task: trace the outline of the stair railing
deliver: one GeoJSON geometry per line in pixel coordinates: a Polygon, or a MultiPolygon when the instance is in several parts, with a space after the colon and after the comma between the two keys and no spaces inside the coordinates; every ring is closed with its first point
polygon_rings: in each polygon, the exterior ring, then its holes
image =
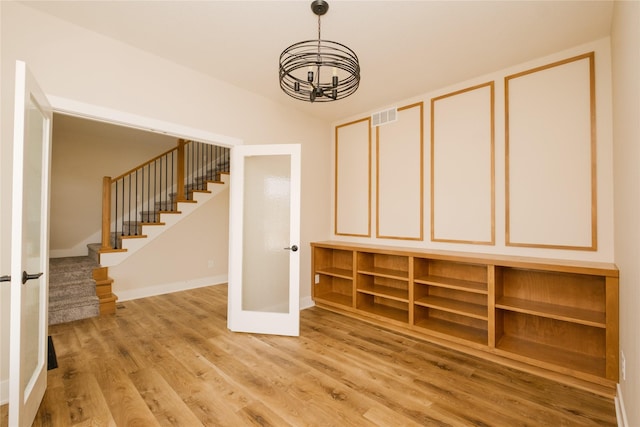
{"type": "Polygon", "coordinates": [[[120,236],[139,236],[142,224],[160,223],[160,212],[176,212],[178,202],[193,200],[193,191],[206,190],[207,182],[218,181],[220,173],[229,172],[229,148],[193,141],[188,141],[180,139],[177,146],[114,178],[104,176],[102,187],[102,215],[101,250],[121,249],[120,236]]]}

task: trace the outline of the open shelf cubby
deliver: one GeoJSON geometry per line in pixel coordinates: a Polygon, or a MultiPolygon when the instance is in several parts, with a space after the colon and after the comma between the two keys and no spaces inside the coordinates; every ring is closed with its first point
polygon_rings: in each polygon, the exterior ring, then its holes
{"type": "Polygon", "coordinates": [[[314,280],[313,295],[315,299],[334,305],[349,307],[354,306],[353,295],[354,286],[353,283],[353,260],[354,256],[352,251],[328,248],[316,247],[312,253],[314,268],[314,280]]]}
{"type": "Polygon", "coordinates": [[[317,305],[422,337],[426,339],[493,360],[525,365],[529,370],[554,379],[563,378],[575,385],[593,384],[592,391],[601,392],[600,386],[613,393],[618,379],[619,362],[618,321],[619,274],[615,264],[499,255],[489,255],[339,242],[313,242],[312,258],[313,297],[317,305]]]}
{"type": "Polygon", "coordinates": [[[606,356],[606,334],[603,328],[597,327],[505,310],[499,310],[496,314],[497,342],[496,348],[533,360],[598,376],[605,376],[606,356]]]}
{"type": "Polygon", "coordinates": [[[372,315],[403,324],[407,323],[409,319],[409,307],[408,302],[403,302],[396,299],[391,299],[375,295],[363,293],[359,292],[357,296],[357,303],[356,308],[367,314],[372,315]]]}
{"type": "Polygon", "coordinates": [[[394,255],[375,253],[358,252],[357,257],[357,272],[371,276],[382,277],[401,280],[408,280],[409,276],[408,270],[409,266],[409,258],[405,256],[394,255]]]}

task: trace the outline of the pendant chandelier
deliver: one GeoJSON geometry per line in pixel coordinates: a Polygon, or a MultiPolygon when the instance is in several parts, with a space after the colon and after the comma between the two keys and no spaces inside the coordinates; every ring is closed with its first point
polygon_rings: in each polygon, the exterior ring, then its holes
{"type": "Polygon", "coordinates": [[[321,30],[320,17],[328,12],[329,5],[325,0],[316,0],[311,3],[311,8],[314,14],[318,16],[318,40],[308,40],[293,44],[287,48],[281,53],[279,63],[279,76],[280,86],[286,94],[296,99],[313,102],[327,102],[342,99],[354,93],[358,89],[360,78],[360,68],[357,56],[353,50],[340,43],[321,39],[321,30]]]}

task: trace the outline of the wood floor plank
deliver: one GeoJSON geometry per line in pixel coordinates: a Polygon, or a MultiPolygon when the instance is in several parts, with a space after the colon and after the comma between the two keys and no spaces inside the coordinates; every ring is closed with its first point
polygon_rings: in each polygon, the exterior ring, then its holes
{"type": "MultiPolygon", "coordinates": [[[[117,426],[108,407],[101,389],[94,376],[88,373],[81,373],[72,377],[66,379],[64,390],[64,400],[62,396],[54,395],[55,399],[61,399],[68,407],[70,421],[69,426],[92,425],[117,426]]],[[[41,411],[47,408],[39,408],[39,416],[41,411]]],[[[46,420],[49,416],[43,416],[42,419],[46,420]]],[[[51,404],[48,406],[53,406],[53,402],[49,401],[51,404]]]]}
{"type": "MultiPolygon", "coordinates": [[[[115,421],[117,426],[128,426],[133,425],[156,426],[160,425],[155,418],[147,406],[143,398],[138,391],[127,374],[127,370],[122,368],[121,361],[129,358],[125,355],[120,359],[111,357],[101,358],[95,358],[93,366],[93,372],[103,394],[108,407],[115,421]]],[[[130,348],[126,353],[130,353],[130,348]]]]}
{"type": "MultiPolygon", "coordinates": [[[[58,356],[58,368],[48,372],[49,387],[34,426],[211,426],[417,426],[615,426],[615,409],[612,400],[433,344],[427,341],[375,326],[319,308],[311,308],[301,312],[301,337],[289,337],[229,332],[226,323],[227,286],[219,285],[120,303],[117,314],[52,326],[50,330],[58,356]]],[[[7,419],[5,406],[0,421],[7,419]]]]}
{"type": "Polygon", "coordinates": [[[130,374],[130,378],[158,422],[162,426],[192,426],[194,427],[203,425],[172,388],[153,368],[146,368],[130,374]]]}

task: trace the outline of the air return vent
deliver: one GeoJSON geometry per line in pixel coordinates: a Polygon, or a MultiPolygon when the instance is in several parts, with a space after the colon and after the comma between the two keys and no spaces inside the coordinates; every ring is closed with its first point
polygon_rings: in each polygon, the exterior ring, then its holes
{"type": "Polygon", "coordinates": [[[372,114],[371,118],[372,122],[372,127],[383,125],[397,120],[397,108],[395,107],[389,109],[378,112],[372,114]]]}

